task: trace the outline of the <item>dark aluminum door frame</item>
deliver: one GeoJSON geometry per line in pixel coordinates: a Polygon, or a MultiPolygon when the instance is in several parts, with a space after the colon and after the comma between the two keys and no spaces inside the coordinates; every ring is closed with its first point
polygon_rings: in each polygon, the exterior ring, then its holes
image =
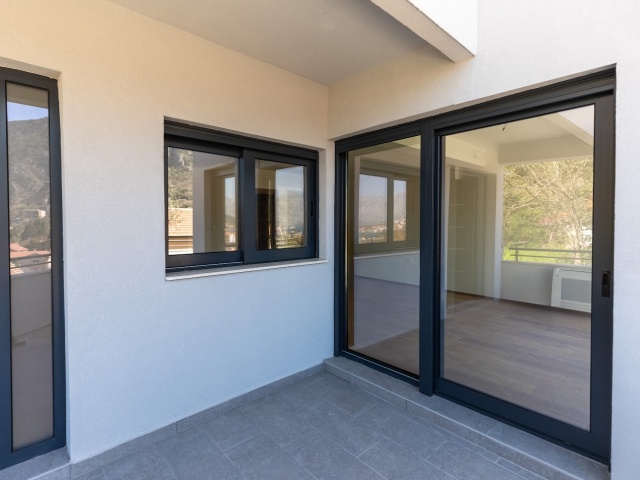
{"type": "MultiPolygon", "coordinates": [[[[347,156],[349,151],[421,135],[422,131],[422,121],[416,121],[406,124],[356,136],[336,142],[336,184],[335,191],[336,195],[335,208],[335,241],[334,250],[335,254],[334,351],[334,355],[348,358],[416,386],[419,382],[417,377],[394,367],[364,355],[356,353],[348,349],[347,313],[348,293],[346,248],[347,244],[346,223],[348,168],[347,156]]],[[[420,180],[420,207],[422,211],[425,194],[423,190],[423,176],[420,180]]],[[[420,160],[421,170],[425,168],[425,156],[421,153],[420,160]]],[[[420,235],[423,239],[424,222],[421,221],[420,235]]],[[[420,297],[420,309],[426,308],[420,297]]]]}
{"type": "MultiPolygon", "coordinates": [[[[441,206],[443,157],[442,142],[444,136],[494,125],[521,120],[562,110],[595,104],[594,157],[594,235],[593,258],[590,411],[590,432],[581,429],[445,379],[440,376],[442,345],[440,326],[440,267],[432,271],[434,285],[429,325],[433,327],[433,380],[425,379],[420,383],[421,391],[445,396],[554,441],[567,445],[598,460],[608,462],[610,452],[612,349],[612,305],[613,293],[608,297],[602,297],[600,277],[602,272],[609,272],[613,280],[614,143],[614,76],[611,71],[596,77],[536,91],[519,99],[508,99],[508,106],[498,102],[435,118],[432,142],[434,183],[439,184],[436,200],[434,224],[439,226],[435,235],[432,256],[425,255],[432,264],[441,267],[441,231],[442,219],[441,206]]],[[[428,346],[421,344],[421,352],[428,346]]]]}
{"type": "MultiPolygon", "coordinates": [[[[420,391],[428,395],[438,394],[562,445],[567,445],[600,461],[609,462],[611,414],[613,260],[614,118],[615,68],[607,67],[601,71],[552,85],[406,124],[336,141],[335,268],[334,355],[346,357],[418,386],[420,391]],[[610,271],[612,275],[612,296],[593,303],[592,318],[599,318],[592,325],[591,432],[587,433],[571,426],[439,378],[440,356],[439,306],[440,288],[440,257],[442,170],[440,138],[445,135],[588,104],[596,104],[594,163],[594,203],[599,202],[594,217],[594,230],[600,231],[598,248],[604,253],[592,268],[610,271]],[[349,151],[412,136],[421,135],[420,313],[420,374],[418,379],[393,367],[348,350],[346,326],[347,299],[346,260],[347,157],[349,151]]],[[[593,296],[600,295],[599,282],[593,282],[593,296]]]]}
{"type": "Polygon", "coordinates": [[[57,82],[49,78],[9,69],[0,68],[0,470],[66,445],[66,403],[64,331],[63,277],[62,230],[62,194],[59,107],[57,82]],[[53,392],[53,437],[13,451],[12,444],[11,351],[11,328],[9,254],[8,163],[6,82],[47,90],[49,95],[49,134],[51,213],[52,336],[53,392]]]}

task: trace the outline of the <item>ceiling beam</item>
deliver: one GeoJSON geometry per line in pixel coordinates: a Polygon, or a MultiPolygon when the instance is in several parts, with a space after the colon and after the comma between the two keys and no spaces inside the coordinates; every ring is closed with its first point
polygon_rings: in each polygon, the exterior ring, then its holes
{"type": "Polygon", "coordinates": [[[453,62],[461,62],[474,57],[476,53],[477,41],[477,0],[370,0],[376,5],[441,52],[453,62]]]}

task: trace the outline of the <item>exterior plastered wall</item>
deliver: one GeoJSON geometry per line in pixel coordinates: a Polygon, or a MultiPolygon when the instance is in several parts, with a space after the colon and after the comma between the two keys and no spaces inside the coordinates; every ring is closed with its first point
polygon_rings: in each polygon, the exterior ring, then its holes
{"type": "Polygon", "coordinates": [[[3,27],[0,31],[0,65],[57,76],[60,90],[63,178],[68,430],[68,447],[72,461],[78,461],[194,413],[314,365],[333,353],[333,269],[330,263],[166,282],[165,278],[163,126],[164,116],[320,150],[321,226],[321,256],[333,250],[332,234],[326,227],[333,219],[333,177],[333,145],[327,141],[327,88],[101,0],[15,0],[2,2],[3,27]]]}
{"type": "Polygon", "coordinates": [[[433,58],[428,47],[370,71],[358,74],[330,87],[329,132],[330,138],[338,138],[446,110],[528,88],[615,64],[617,68],[616,111],[615,274],[613,375],[612,479],[636,479],[640,470],[640,457],[637,453],[640,425],[640,356],[637,351],[640,340],[640,324],[637,313],[640,309],[640,259],[636,240],[640,234],[640,210],[638,206],[638,186],[640,182],[640,98],[638,83],[640,76],[640,30],[636,22],[640,16],[640,3],[633,0],[606,2],[575,0],[564,1],[544,0],[533,2],[498,0],[479,0],[477,58],[456,65],[443,58],[433,58]]]}
{"type": "Polygon", "coordinates": [[[69,451],[74,462],[252,389],[320,362],[332,353],[332,263],[168,282],[164,280],[163,117],[169,117],[320,149],[321,255],[331,257],[333,246],[333,146],[326,138],[337,138],[472,103],[610,65],[617,64],[615,278],[612,473],[614,479],[636,478],[640,463],[636,450],[640,425],[640,354],[640,326],[635,313],[639,310],[640,258],[636,255],[640,221],[636,192],[640,177],[636,152],[640,151],[640,95],[636,94],[640,68],[639,4],[634,0],[616,2],[479,0],[478,11],[478,55],[473,59],[456,65],[441,56],[426,55],[430,47],[326,88],[101,0],[9,0],[2,3],[3,17],[12,19],[0,28],[0,65],[54,75],[59,79],[62,130],[69,451]]]}

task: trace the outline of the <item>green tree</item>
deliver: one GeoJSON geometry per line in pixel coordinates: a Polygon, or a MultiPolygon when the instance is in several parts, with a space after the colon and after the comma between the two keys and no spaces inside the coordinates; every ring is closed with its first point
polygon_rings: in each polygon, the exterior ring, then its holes
{"type": "MultiPolygon", "coordinates": [[[[593,158],[584,158],[510,165],[504,167],[503,240],[505,251],[504,259],[511,259],[509,249],[511,247],[591,251],[592,212],[593,208],[593,158]]],[[[568,258],[579,257],[576,263],[590,263],[590,254],[565,254],[565,260],[559,259],[559,263],[571,263],[568,258]]],[[[527,261],[536,260],[527,257],[527,261]]]]}

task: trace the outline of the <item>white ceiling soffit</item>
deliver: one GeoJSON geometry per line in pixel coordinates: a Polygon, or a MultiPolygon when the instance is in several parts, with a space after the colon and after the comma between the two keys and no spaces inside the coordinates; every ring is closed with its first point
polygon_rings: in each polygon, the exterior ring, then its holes
{"type": "Polygon", "coordinates": [[[470,59],[476,54],[477,40],[477,0],[370,0],[438,50],[454,62],[459,62],[470,59]]]}
{"type": "MultiPolygon", "coordinates": [[[[329,85],[361,71],[369,69],[427,45],[424,39],[368,0],[110,0],[124,7],[209,40],[324,85],[329,85]]],[[[426,48],[425,54],[442,57],[434,48],[426,48]]]]}

